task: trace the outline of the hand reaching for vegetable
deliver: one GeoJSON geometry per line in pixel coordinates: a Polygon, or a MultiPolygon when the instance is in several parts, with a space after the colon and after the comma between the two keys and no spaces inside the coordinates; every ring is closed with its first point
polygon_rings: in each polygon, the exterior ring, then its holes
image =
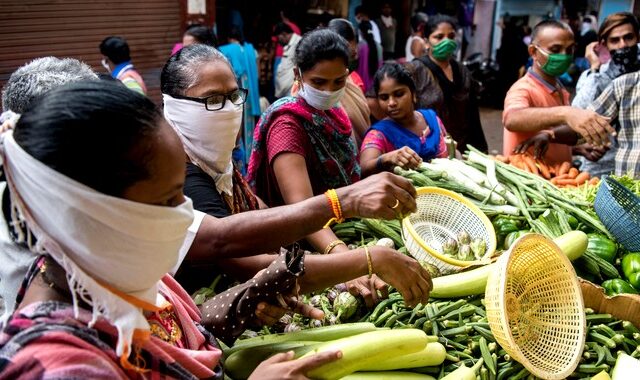
{"type": "Polygon", "coordinates": [[[377,246],[369,248],[371,255],[373,271],[382,279],[397,289],[402,295],[406,305],[412,307],[420,303],[425,304],[429,298],[429,294],[433,287],[432,280],[430,274],[414,259],[388,248],[377,246]]]}
{"type": "Polygon", "coordinates": [[[325,364],[338,360],[342,357],[341,351],[327,351],[303,358],[295,360],[293,360],[295,354],[292,351],[284,353],[279,353],[264,361],[256,368],[249,378],[249,380],[303,380],[308,379],[306,373],[325,364]]]}
{"type": "Polygon", "coordinates": [[[313,319],[320,320],[324,320],[324,313],[323,311],[306,304],[294,297],[288,296],[283,297],[288,307],[284,307],[280,305],[272,305],[265,302],[261,302],[257,305],[255,313],[258,325],[265,325],[269,326],[278,322],[286,313],[291,312],[313,319]]]}
{"type": "Polygon", "coordinates": [[[359,217],[391,220],[416,210],[416,201],[415,203],[416,192],[414,187],[409,180],[388,172],[384,172],[366,178],[352,185],[345,187],[336,190],[341,203],[343,214],[345,218],[359,217]]]}
{"type": "Polygon", "coordinates": [[[566,113],[565,118],[567,125],[576,132],[583,136],[587,142],[596,145],[606,145],[609,141],[609,135],[615,135],[616,133],[614,128],[609,124],[610,118],[602,116],[591,110],[580,109],[572,107],[570,111],[566,113]]]}
{"type": "Polygon", "coordinates": [[[380,291],[382,298],[388,298],[388,284],[383,281],[377,276],[373,275],[370,279],[366,275],[345,283],[349,292],[355,296],[361,295],[365,302],[366,306],[370,308],[379,302],[378,290],[380,291]]]}
{"type": "Polygon", "coordinates": [[[577,146],[573,147],[573,155],[580,155],[591,161],[595,162],[602,158],[606,152],[610,148],[606,146],[594,146],[590,144],[584,144],[577,146]]]}
{"type": "MultiPolygon", "coordinates": [[[[259,302],[255,309],[256,323],[259,325],[265,325],[269,326],[274,324],[280,320],[287,312],[291,312],[299,314],[309,318],[320,320],[324,320],[324,312],[300,301],[294,295],[283,295],[281,299],[284,304],[280,305],[275,305],[264,302],[259,302]]],[[[266,269],[263,269],[256,273],[255,278],[259,277],[266,269]]],[[[294,290],[296,294],[299,290],[299,285],[297,283],[294,290]]]]}
{"type": "Polygon", "coordinates": [[[533,155],[535,159],[539,159],[543,158],[548,148],[550,141],[551,136],[547,133],[539,133],[534,136],[528,139],[517,145],[513,152],[513,153],[518,154],[522,154],[528,151],[533,146],[533,155]]]}
{"type": "Polygon", "coordinates": [[[421,157],[414,151],[406,146],[391,152],[380,155],[383,165],[388,168],[395,166],[399,166],[405,169],[413,169],[419,166],[422,161],[421,157]]]}

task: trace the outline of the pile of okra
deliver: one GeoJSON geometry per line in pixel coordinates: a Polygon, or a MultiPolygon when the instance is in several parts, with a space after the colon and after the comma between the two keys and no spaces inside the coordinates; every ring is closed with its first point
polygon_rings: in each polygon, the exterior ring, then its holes
{"type": "MultiPolygon", "coordinates": [[[[469,367],[482,357],[484,362],[477,377],[481,380],[506,379],[535,379],[532,374],[500,347],[491,332],[481,296],[452,300],[431,300],[425,305],[419,304],[413,308],[406,307],[399,293],[393,293],[360,320],[373,322],[377,327],[400,328],[412,327],[421,329],[430,335],[437,336],[440,343],[445,346],[447,353],[445,362],[440,366],[416,368],[411,370],[439,378],[453,371],[462,364],[469,367]]],[[[604,370],[610,372],[614,365],[618,354],[624,352],[636,358],[640,358],[640,330],[628,321],[617,320],[609,314],[596,314],[592,309],[586,309],[587,332],[586,342],[580,363],[570,378],[587,379],[604,370]]]]}

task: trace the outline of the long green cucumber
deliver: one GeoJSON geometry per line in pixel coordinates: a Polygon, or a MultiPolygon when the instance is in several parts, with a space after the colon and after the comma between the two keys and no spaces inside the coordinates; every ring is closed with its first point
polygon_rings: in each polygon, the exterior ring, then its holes
{"type": "Polygon", "coordinates": [[[444,362],[446,353],[445,347],[441,344],[436,342],[432,342],[427,344],[423,350],[405,355],[393,357],[379,361],[361,369],[368,371],[383,371],[404,369],[431,366],[438,366],[444,362]]]}
{"type": "Polygon", "coordinates": [[[324,343],[306,354],[302,358],[321,352],[338,350],[342,352],[342,357],[335,361],[323,365],[308,372],[307,376],[314,379],[327,380],[339,379],[350,374],[384,359],[411,354],[423,350],[429,340],[423,331],[416,329],[397,329],[395,330],[380,330],[361,334],[324,343]]]}
{"type": "Polygon", "coordinates": [[[293,341],[257,346],[239,350],[228,356],[224,362],[225,372],[235,380],[240,380],[247,379],[250,375],[261,362],[278,353],[292,351],[295,353],[295,357],[299,357],[310,351],[322,343],[315,341],[293,341]]]}
{"type": "Polygon", "coordinates": [[[383,371],[379,372],[357,372],[346,376],[341,379],[344,380],[387,380],[391,379],[404,380],[437,380],[433,377],[425,374],[421,374],[412,372],[392,371],[383,371]]]}
{"type": "Polygon", "coordinates": [[[234,352],[245,348],[285,342],[298,341],[312,341],[325,342],[346,337],[376,330],[375,324],[367,322],[354,323],[325,326],[293,332],[265,335],[247,339],[236,341],[233,347],[229,348],[225,353],[227,358],[234,352]]]}

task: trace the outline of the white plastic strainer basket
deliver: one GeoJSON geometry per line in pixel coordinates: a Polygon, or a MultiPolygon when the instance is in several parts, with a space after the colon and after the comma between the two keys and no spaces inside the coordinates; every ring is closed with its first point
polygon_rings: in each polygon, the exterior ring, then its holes
{"type": "Polygon", "coordinates": [[[417,196],[416,201],[418,210],[405,218],[402,223],[403,229],[403,238],[408,251],[415,259],[425,261],[437,267],[442,274],[454,273],[473,265],[486,264],[488,262],[479,260],[471,261],[458,260],[442,254],[442,245],[450,238],[456,239],[459,232],[466,231],[472,239],[481,238],[486,242],[486,252],[485,256],[489,257],[496,250],[496,242],[495,231],[490,221],[479,208],[461,196],[451,191],[435,187],[423,187],[417,189],[417,196]]]}

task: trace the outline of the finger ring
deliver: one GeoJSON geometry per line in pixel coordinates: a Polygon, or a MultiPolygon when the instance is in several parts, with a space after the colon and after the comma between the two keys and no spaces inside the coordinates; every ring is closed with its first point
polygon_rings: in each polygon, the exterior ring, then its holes
{"type": "Polygon", "coordinates": [[[399,206],[400,203],[398,199],[396,199],[396,203],[390,208],[395,209],[399,206]]]}

